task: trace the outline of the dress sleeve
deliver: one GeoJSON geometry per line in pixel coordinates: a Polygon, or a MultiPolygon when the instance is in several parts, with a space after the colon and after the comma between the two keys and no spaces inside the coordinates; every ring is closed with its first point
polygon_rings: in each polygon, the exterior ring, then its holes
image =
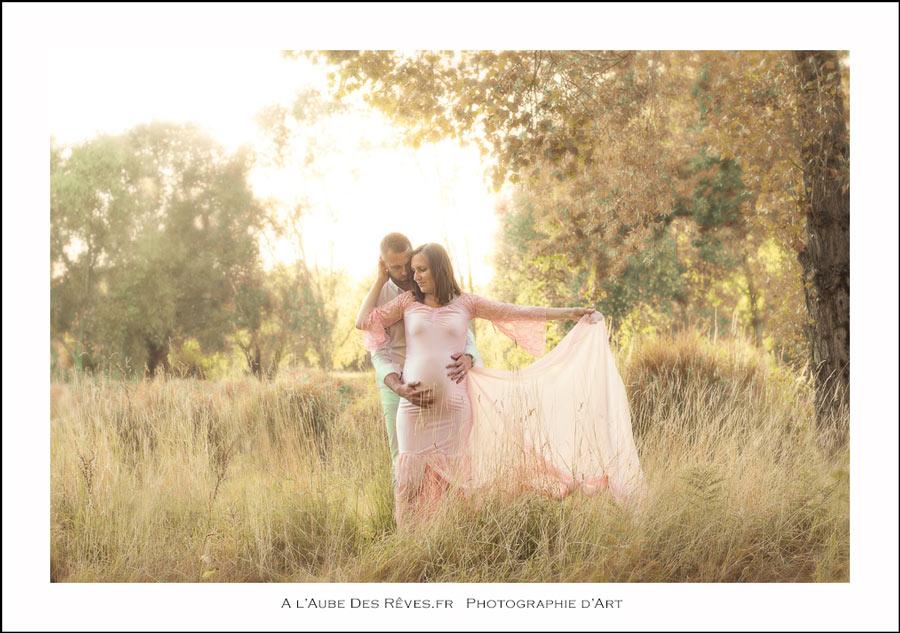
{"type": "Polygon", "coordinates": [[[547,313],[546,308],[533,306],[518,306],[514,304],[497,302],[472,294],[468,294],[464,296],[473,317],[490,320],[498,329],[524,349],[536,357],[543,356],[545,349],[545,324],[547,313]]]}
{"type": "Polygon", "coordinates": [[[385,304],[374,308],[365,319],[363,326],[363,340],[365,348],[371,352],[376,350],[388,338],[385,328],[395,323],[401,319],[406,308],[414,301],[412,292],[407,291],[385,304]]]}

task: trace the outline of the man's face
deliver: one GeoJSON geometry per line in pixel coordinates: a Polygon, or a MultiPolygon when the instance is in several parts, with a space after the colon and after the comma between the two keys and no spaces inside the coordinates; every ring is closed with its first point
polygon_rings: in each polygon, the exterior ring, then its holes
{"type": "Polygon", "coordinates": [[[411,256],[411,249],[400,253],[392,251],[388,251],[386,257],[383,258],[388,269],[390,277],[398,287],[404,290],[410,290],[412,283],[409,273],[409,264],[411,256]]]}

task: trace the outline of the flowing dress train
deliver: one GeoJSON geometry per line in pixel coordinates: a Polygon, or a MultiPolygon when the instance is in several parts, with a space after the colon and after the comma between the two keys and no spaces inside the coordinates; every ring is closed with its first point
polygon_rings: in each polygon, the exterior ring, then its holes
{"type": "Polygon", "coordinates": [[[495,302],[467,292],[438,309],[417,302],[409,291],[369,313],[363,328],[364,344],[372,351],[384,340],[386,327],[403,318],[407,345],[402,381],[434,389],[434,406],[423,410],[402,398],[396,419],[399,456],[395,468],[395,512],[398,524],[405,524],[413,514],[430,509],[452,486],[469,493],[499,484],[534,489],[562,498],[579,488],[590,496],[607,489],[620,504],[640,503],[646,493],[633,435],[625,389],[614,362],[603,317],[598,313],[583,317],[552,351],[543,357],[546,309],[495,302]],[[540,360],[516,372],[473,368],[459,385],[446,376],[450,355],[465,350],[467,326],[473,318],[484,318],[540,360]]]}

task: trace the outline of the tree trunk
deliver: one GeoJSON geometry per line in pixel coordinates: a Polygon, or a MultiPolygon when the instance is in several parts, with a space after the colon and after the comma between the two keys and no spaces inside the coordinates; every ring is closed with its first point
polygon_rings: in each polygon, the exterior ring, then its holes
{"type": "Polygon", "coordinates": [[[157,344],[148,340],[146,343],[148,352],[147,373],[150,378],[155,377],[157,368],[161,365],[165,374],[171,373],[168,358],[168,344],[157,344]]]}
{"type": "Polygon", "coordinates": [[[763,349],[762,333],[763,325],[759,307],[759,295],[753,280],[752,272],[747,259],[747,253],[743,254],[743,267],[747,283],[747,291],[751,315],[751,324],[754,334],[755,346],[760,349],[763,349]]]}
{"type": "Polygon", "coordinates": [[[252,348],[252,354],[247,356],[250,367],[251,373],[259,379],[263,379],[262,354],[260,344],[255,342],[252,348]]]}
{"type": "Polygon", "coordinates": [[[800,81],[800,117],[805,134],[801,155],[807,208],[805,249],[798,255],[803,271],[806,302],[811,321],[809,341],[816,387],[816,414],[820,431],[837,431],[843,435],[844,406],[849,405],[849,224],[849,135],[845,125],[842,93],[837,55],[829,51],[795,51],[800,81]]]}
{"type": "Polygon", "coordinates": [[[277,374],[280,363],[284,350],[284,343],[280,342],[274,351],[266,370],[266,376],[269,380],[274,379],[277,374]]]}
{"type": "Polygon", "coordinates": [[[262,355],[260,345],[254,332],[251,332],[251,339],[249,343],[245,344],[237,342],[244,355],[247,363],[248,371],[249,375],[253,375],[260,379],[263,377],[263,370],[261,360],[262,355]]]}

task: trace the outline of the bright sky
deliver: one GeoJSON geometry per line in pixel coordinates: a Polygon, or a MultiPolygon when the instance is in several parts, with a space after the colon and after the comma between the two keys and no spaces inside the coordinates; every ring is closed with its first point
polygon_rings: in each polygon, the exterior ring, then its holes
{"type": "MultiPolygon", "coordinates": [[[[326,131],[333,135],[337,153],[319,157],[316,167],[321,176],[314,178],[295,164],[282,171],[258,167],[250,181],[259,197],[279,199],[289,209],[303,194],[313,204],[303,222],[303,246],[309,264],[344,269],[357,278],[373,275],[380,238],[389,231],[405,232],[414,245],[434,241],[449,244],[460,277],[467,278],[470,261],[474,284],[486,285],[493,274],[489,262],[496,225],[493,196],[485,183],[478,151],[449,142],[413,149],[394,146],[397,131],[390,128],[378,114],[344,119],[326,131]],[[361,153],[357,148],[361,138],[382,149],[361,153]]],[[[253,118],[263,106],[278,103],[289,106],[296,91],[308,85],[324,88],[324,70],[304,60],[284,60],[277,49],[53,49],[48,56],[49,130],[62,143],[75,143],[101,133],[120,133],[150,120],[197,121],[217,140],[232,151],[243,143],[256,143],[260,136],[253,118]]],[[[292,261],[299,255],[299,247],[291,241],[263,244],[265,262],[292,261]]]]}

